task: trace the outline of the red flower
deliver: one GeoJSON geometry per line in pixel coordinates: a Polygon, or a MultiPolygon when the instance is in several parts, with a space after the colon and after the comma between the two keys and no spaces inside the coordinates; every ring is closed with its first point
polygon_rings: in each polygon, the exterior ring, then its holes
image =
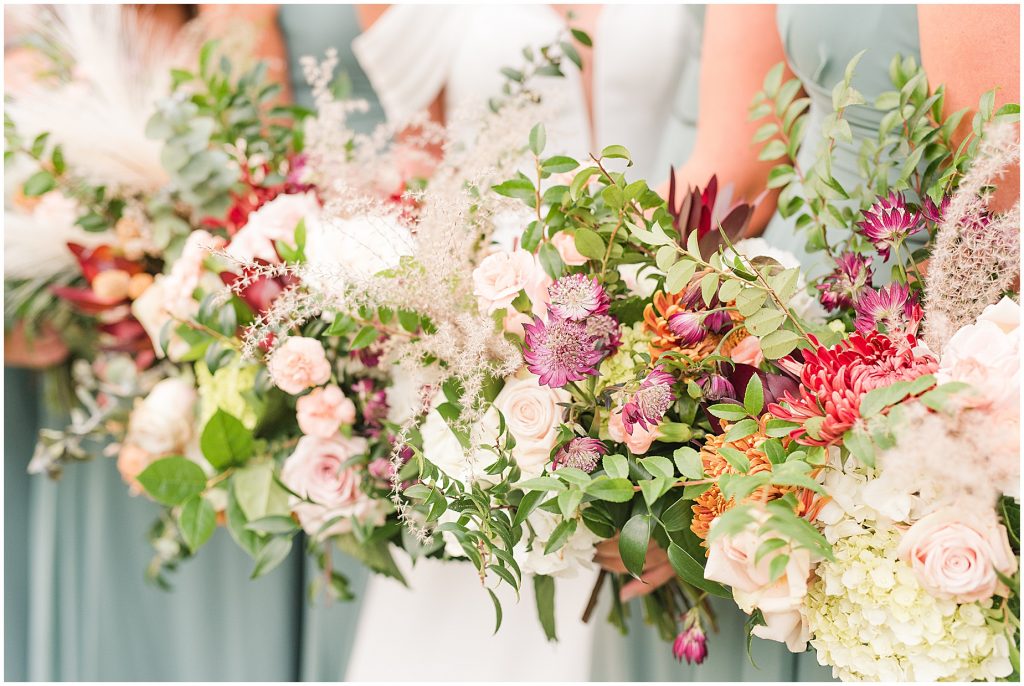
{"type": "Polygon", "coordinates": [[[805,361],[800,372],[800,385],[798,398],[786,391],[781,403],[771,403],[768,410],[777,418],[802,424],[791,432],[791,437],[801,444],[825,446],[841,443],[843,434],[858,421],[861,398],[870,391],[900,381],[906,381],[937,371],[938,361],[929,354],[915,351],[916,341],[909,335],[905,341],[896,342],[875,330],[854,334],[830,349],[819,345],[812,351],[803,351],[805,361]],[[807,426],[808,420],[815,420],[811,426],[807,426]]]}

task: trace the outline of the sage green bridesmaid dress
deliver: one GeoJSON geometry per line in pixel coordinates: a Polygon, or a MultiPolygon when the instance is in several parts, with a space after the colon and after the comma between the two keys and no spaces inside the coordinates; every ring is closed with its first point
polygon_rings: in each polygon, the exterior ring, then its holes
{"type": "MultiPolygon", "coordinates": [[[[920,62],[917,16],[915,5],[821,5],[779,5],[777,12],[777,26],[789,64],[811,99],[805,140],[811,142],[799,151],[797,160],[807,165],[817,156],[822,120],[832,111],[831,88],[842,79],[846,65],[859,51],[866,50],[860,61],[852,84],[871,102],[885,90],[892,90],[887,70],[893,55],[912,56],[920,62]]],[[[631,621],[630,635],[624,639],[609,627],[599,630],[594,652],[593,679],[600,681],[832,681],[831,670],[818,665],[813,650],[799,655],[790,654],[783,644],[756,639],[752,642],[755,669],[747,657],[743,628],[746,617],[728,604],[715,601],[720,627],[719,633],[709,635],[709,657],[699,668],[677,663],[671,657],[670,646],[660,639],[652,628],[642,623],[637,606],[631,621]]],[[[881,116],[869,107],[851,107],[846,114],[855,138],[852,144],[840,142],[835,153],[833,171],[840,183],[854,185],[859,175],[856,162],[861,139],[876,136],[881,116]]],[[[797,255],[805,268],[819,273],[827,268],[819,253],[811,255],[804,250],[805,237],[795,230],[794,221],[775,215],[762,236],[770,242],[797,255]]],[[[694,136],[685,126],[687,113],[696,112],[695,100],[679,108],[680,123],[666,140],[665,149],[672,151],[670,161],[678,165],[688,153],[694,136]]],[[[696,90],[684,84],[684,92],[693,94],[696,90]]],[[[604,615],[595,612],[595,621],[604,615]]]]}
{"type": "MultiPolygon", "coordinates": [[[[112,459],[100,457],[90,464],[70,466],[57,483],[25,472],[40,425],[62,426],[63,413],[43,408],[40,374],[5,368],[5,505],[5,680],[158,681],[249,681],[338,680],[343,676],[355,629],[358,603],[308,604],[305,592],[310,572],[298,547],[279,569],[256,581],[248,581],[253,562],[219,529],[197,559],[185,563],[171,577],[174,589],[166,593],[144,581],[144,569],[153,554],[145,535],[158,509],[146,499],[129,497],[112,459]]],[[[352,6],[284,6],[279,17],[287,39],[294,92],[301,104],[312,105],[296,59],[303,54],[321,55],[329,45],[339,49],[339,72],[347,72],[353,95],[369,100],[372,106],[355,125],[364,131],[382,119],[381,110],[348,45],[359,30],[352,6]]],[[[338,559],[336,565],[350,574],[357,596],[365,582],[362,569],[351,561],[338,559]]]]}

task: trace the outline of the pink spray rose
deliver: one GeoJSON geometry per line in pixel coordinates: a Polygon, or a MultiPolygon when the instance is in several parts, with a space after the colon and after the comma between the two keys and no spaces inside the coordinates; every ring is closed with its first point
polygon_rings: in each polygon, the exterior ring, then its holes
{"type": "Polygon", "coordinates": [[[311,535],[328,536],[349,532],[352,528],[352,520],[382,522],[383,516],[375,501],[362,492],[360,485],[360,470],[351,466],[344,466],[349,459],[366,451],[368,443],[361,437],[350,438],[337,435],[327,440],[309,435],[299,439],[294,452],[286,459],[281,472],[281,482],[297,494],[311,502],[292,497],[291,506],[306,532],[311,535]],[[342,517],[322,531],[327,523],[338,517],[342,517]]]}
{"type": "Polygon", "coordinates": [[[738,364],[746,364],[751,366],[758,367],[764,359],[764,356],[757,337],[752,336],[748,336],[733,348],[730,354],[732,361],[738,364]]]}
{"type": "Polygon", "coordinates": [[[991,512],[983,514],[963,512],[959,509],[945,508],[920,519],[904,534],[899,547],[899,557],[910,564],[921,584],[933,595],[964,603],[985,600],[997,593],[1004,596],[1008,589],[999,581],[996,570],[1011,577],[1018,567],[1007,538],[1007,532],[991,512]]]}
{"type": "Polygon", "coordinates": [[[331,366],[327,358],[323,347],[319,341],[312,338],[294,336],[289,338],[272,353],[268,365],[268,369],[276,386],[289,394],[296,395],[308,388],[326,383],[331,377],[331,366]]]}
{"type": "Polygon", "coordinates": [[[641,455],[646,453],[660,434],[656,425],[648,429],[637,424],[633,426],[632,435],[626,432],[621,411],[612,411],[608,421],[608,433],[613,441],[626,444],[630,451],[636,455],[641,455]]]}
{"type": "Polygon", "coordinates": [[[300,429],[304,434],[326,439],[336,435],[341,424],[350,425],[355,422],[356,408],[351,399],[347,398],[337,385],[329,385],[322,388],[316,388],[308,394],[299,398],[296,403],[297,419],[300,429]]]}
{"type": "Polygon", "coordinates": [[[546,290],[551,281],[532,254],[524,250],[515,250],[511,252],[497,252],[485,258],[473,272],[474,293],[477,297],[481,311],[488,315],[510,306],[520,291],[525,290],[533,303],[535,311],[547,302],[546,290]]]}
{"type": "Polygon", "coordinates": [[[736,535],[715,537],[711,542],[705,573],[706,578],[732,587],[734,598],[741,609],[748,614],[759,608],[767,624],[753,628],[753,633],[759,637],[785,643],[792,652],[801,652],[805,649],[809,633],[805,618],[801,611],[808,588],[808,580],[811,570],[810,553],[805,549],[796,549],[785,553],[781,550],[773,551],[755,562],[756,553],[766,537],[757,531],[767,514],[761,513],[760,517],[736,535]],[[770,579],[770,563],[779,554],[789,554],[789,560],[782,574],[774,582],[770,579]]]}
{"type": "Polygon", "coordinates": [[[566,231],[560,231],[551,239],[551,243],[556,249],[563,262],[567,265],[572,266],[579,266],[585,264],[589,259],[581,254],[576,247],[574,234],[566,231]]]}

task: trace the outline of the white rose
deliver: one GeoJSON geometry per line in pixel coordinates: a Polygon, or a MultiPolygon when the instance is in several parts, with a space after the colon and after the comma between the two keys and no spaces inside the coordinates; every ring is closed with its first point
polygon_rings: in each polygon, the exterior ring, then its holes
{"type": "Polygon", "coordinates": [[[280,195],[260,207],[249,215],[246,225],[233,236],[226,252],[238,260],[249,262],[258,259],[273,263],[280,262],[274,243],[279,240],[289,244],[294,244],[295,230],[299,222],[304,219],[309,223],[320,214],[320,206],[315,194],[310,192],[301,194],[290,194],[280,195]]]}
{"type": "Polygon", "coordinates": [[[600,539],[585,526],[578,526],[576,530],[559,550],[551,554],[544,554],[544,549],[552,534],[562,518],[551,513],[537,509],[528,516],[528,521],[535,535],[528,549],[527,534],[514,549],[515,557],[523,572],[528,574],[545,575],[562,578],[574,578],[582,572],[590,572],[596,568],[594,561],[595,545],[600,539]]]}
{"type": "Polygon", "coordinates": [[[183,454],[196,430],[195,409],[197,393],[192,381],[178,376],[158,382],[145,399],[137,400],[134,408],[130,414],[126,442],[133,444],[153,455],[183,454]]]}
{"type": "Polygon", "coordinates": [[[1020,313],[1018,305],[1008,298],[1004,298],[998,304],[988,306],[974,324],[965,326],[956,332],[946,344],[941,357],[937,377],[940,382],[955,381],[966,382],[982,393],[986,400],[1007,410],[1011,414],[1018,414],[1016,409],[1019,405],[1020,345],[1018,334],[1020,313]]]}
{"type": "Polygon", "coordinates": [[[517,375],[508,378],[502,390],[495,399],[493,405],[504,417],[509,430],[517,441],[513,453],[524,479],[540,476],[547,464],[557,438],[558,428],[564,418],[564,409],[557,404],[571,401],[571,395],[563,389],[555,389],[540,385],[535,375],[523,369],[517,375]]]}
{"type": "Polygon", "coordinates": [[[420,408],[422,403],[421,396],[424,386],[435,384],[439,377],[439,372],[436,367],[426,368],[416,367],[410,370],[400,366],[392,375],[391,383],[385,390],[388,407],[388,421],[400,426],[404,424],[414,416],[420,408]]]}
{"type": "Polygon", "coordinates": [[[397,268],[403,256],[412,255],[415,244],[410,230],[389,217],[362,216],[349,219],[337,219],[330,222],[319,220],[306,223],[306,264],[301,278],[306,285],[327,295],[339,297],[345,284],[352,279],[366,279],[385,270],[397,268]]]}
{"type": "MultiPolygon", "coordinates": [[[[447,421],[434,409],[427,416],[420,430],[423,443],[423,456],[448,476],[465,484],[478,481],[493,483],[497,481],[498,477],[484,474],[484,470],[495,461],[496,456],[494,452],[477,448],[470,450],[464,449],[458,438],[449,426],[447,421]]],[[[477,425],[473,427],[471,442],[476,446],[491,444],[496,440],[498,433],[498,416],[494,411],[488,411],[477,425]]],[[[435,402],[443,402],[443,397],[435,402]]]]}

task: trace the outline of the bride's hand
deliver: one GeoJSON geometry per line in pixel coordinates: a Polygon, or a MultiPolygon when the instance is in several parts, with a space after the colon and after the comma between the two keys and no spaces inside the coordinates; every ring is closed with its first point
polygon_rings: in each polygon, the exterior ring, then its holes
{"type": "MultiPolygon", "coordinates": [[[[632,579],[621,588],[620,597],[623,602],[651,593],[674,578],[675,572],[668,560],[666,551],[652,541],[648,545],[644,568],[640,579],[632,579]]],[[[618,535],[600,543],[596,547],[595,561],[606,571],[623,574],[628,573],[618,550],[618,535]]]]}
{"type": "Polygon", "coordinates": [[[19,322],[11,331],[5,332],[4,350],[5,354],[5,365],[37,369],[42,369],[54,366],[62,362],[69,353],[68,349],[52,327],[46,326],[30,341],[25,333],[24,322],[19,322]]]}

